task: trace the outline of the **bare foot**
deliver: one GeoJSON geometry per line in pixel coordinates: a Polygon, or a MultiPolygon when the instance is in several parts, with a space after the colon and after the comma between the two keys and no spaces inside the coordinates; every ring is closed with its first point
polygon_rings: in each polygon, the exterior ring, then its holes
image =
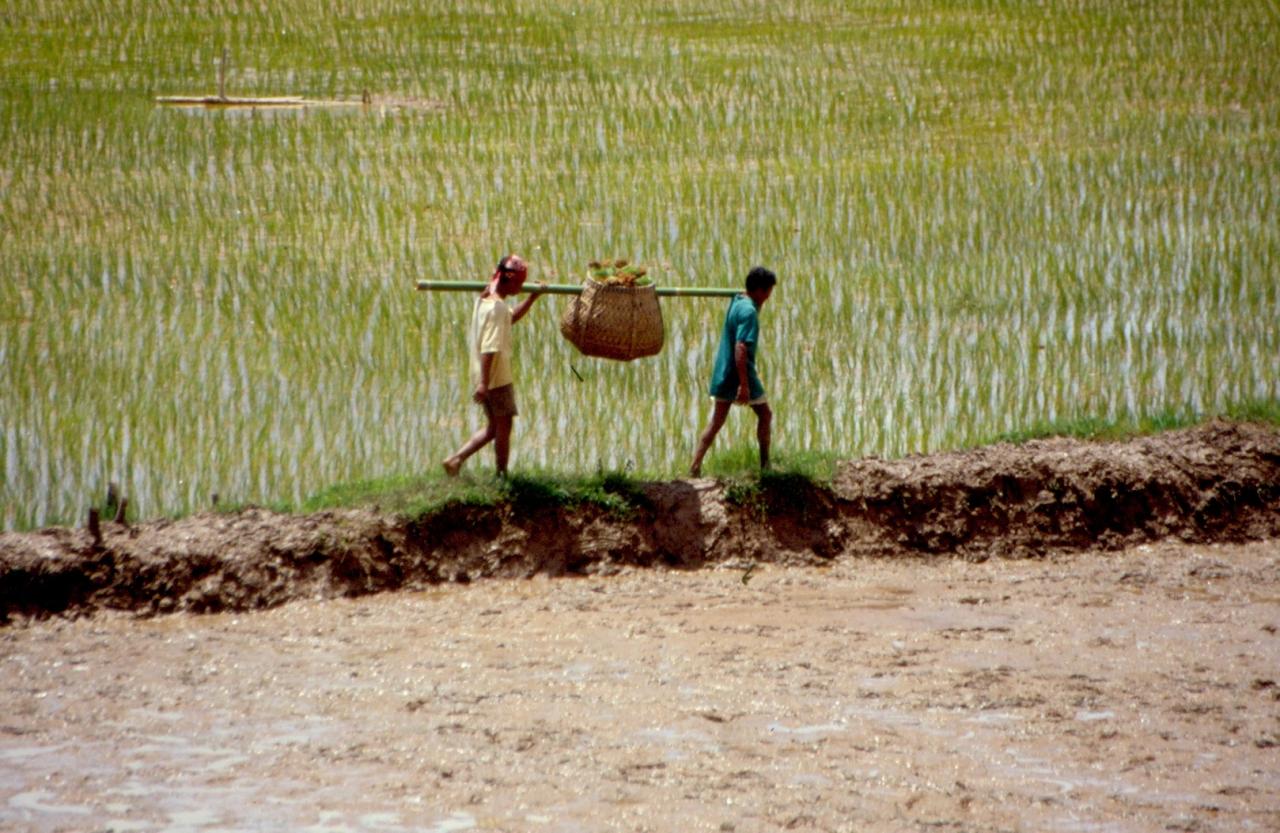
{"type": "Polygon", "coordinates": [[[442,461],[442,466],[448,477],[457,477],[459,473],[462,463],[451,458],[442,461]]]}

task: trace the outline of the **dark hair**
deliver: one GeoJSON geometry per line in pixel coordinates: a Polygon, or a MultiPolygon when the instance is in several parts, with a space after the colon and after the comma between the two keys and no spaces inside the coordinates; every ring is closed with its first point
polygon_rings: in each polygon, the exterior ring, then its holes
{"type": "Polygon", "coordinates": [[[527,267],[517,255],[511,254],[506,254],[498,262],[496,269],[499,276],[503,276],[521,274],[527,274],[527,267]]]}
{"type": "Polygon", "coordinates": [[[756,266],[750,270],[746,278],[745,287],[748,292],[755,290],[771,288],[776,285],[777,281],[776,275],[768,269],[761,266],[756,266]]]}

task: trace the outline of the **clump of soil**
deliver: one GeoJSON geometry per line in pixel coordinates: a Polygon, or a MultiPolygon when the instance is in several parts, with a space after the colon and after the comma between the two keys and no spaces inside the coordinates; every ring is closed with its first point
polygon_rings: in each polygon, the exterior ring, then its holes
{"type": "Polygon", "coordinates": [[[271,607],[292,599],[349,596],[485,577],[611,573],[630,566],[695,568],[718,562],[812,564],[842,556],[951,555],[976,560],[1088,549],[1114,549],[1166,538],[1208,543],[1280,537],[1280,430],[1260,425],[1215,421],[1204,426],[1115,444],[1058,439],[885,461],[869,459],[844,463],[829,488],[784,476],[767,477],[746,498],[715,480],[702,479],[644,484],[625,517],[598,507],[454,506],[414,521],[355,509],[292,517],[258,509],[125,526],[106,522],[97,541],[88,530],[64,528],[0,535],[0,618],[115,608],[149,614],[181,610],[200,612],[271,607]]]}
{"type": "Polygon", "coordinates": [[[1276,536],[1280,500],[1280,433],[1273,427],[1216,420],[1200,427],[1121,442],[1092,443],[1060,438],[889,461],[869,459],[842,465],[834,491],[856,510],[845,510],[890,546],[922,552],[970,555],[1029,555],[1045,549],[1112,549],[1169,537],[1198,542],[1258,540],[1276,536]]]}

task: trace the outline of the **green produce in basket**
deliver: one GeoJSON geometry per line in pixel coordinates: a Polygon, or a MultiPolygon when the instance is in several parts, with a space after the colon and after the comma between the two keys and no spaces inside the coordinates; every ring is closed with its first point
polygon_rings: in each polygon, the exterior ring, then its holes
{"type": "Polygon", "coordinates": [[[647,269],[637,264],[632,264],[624,258],[614,260],[590,261],[588,265],[590,277],[609,285],[616,285],[628,287],[638,287],[652,285],[652,279],[646,277],[647,269]]]}

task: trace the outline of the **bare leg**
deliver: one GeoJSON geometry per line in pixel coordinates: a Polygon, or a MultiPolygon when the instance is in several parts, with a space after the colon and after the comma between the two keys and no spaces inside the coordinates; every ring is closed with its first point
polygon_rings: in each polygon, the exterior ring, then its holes
{"type": "MultiPolygon", "coordinates": [[[[442,465],[447,475],[451,477],[457,476],[464,462],[490,442],[496,439],[494,421],[489,421],[484,428],[478,431],[457,451],[451,456],[443,461],[442,465]]],[[[510,421],[508,417],[508,434],[510,421]]]]}
{"type": "Polygon", "coordinates": [[[705,456],[725,422],[732,403],[716,400],[710,422],[702,434],[689,471],[691,476],[696,477],[700,476],[702,463],[705,456]]]}
{"type": "Polygon", "coordinates": [[[513,417],[510,415],[494,416],[492,423],[494,434],[495,451],[497,472],[500,477],[506,477],[510,450],[510,443],[513,425],[513,417]]]}
{"type": "Polygon", "coordinates": [[[767,403],[763,403],[752,406],[758,418],[757,429],[757,437],[759,446],[760,464],[762,470],[767,469],[769,465],[771,438],[772,411],[767,403]]]}

